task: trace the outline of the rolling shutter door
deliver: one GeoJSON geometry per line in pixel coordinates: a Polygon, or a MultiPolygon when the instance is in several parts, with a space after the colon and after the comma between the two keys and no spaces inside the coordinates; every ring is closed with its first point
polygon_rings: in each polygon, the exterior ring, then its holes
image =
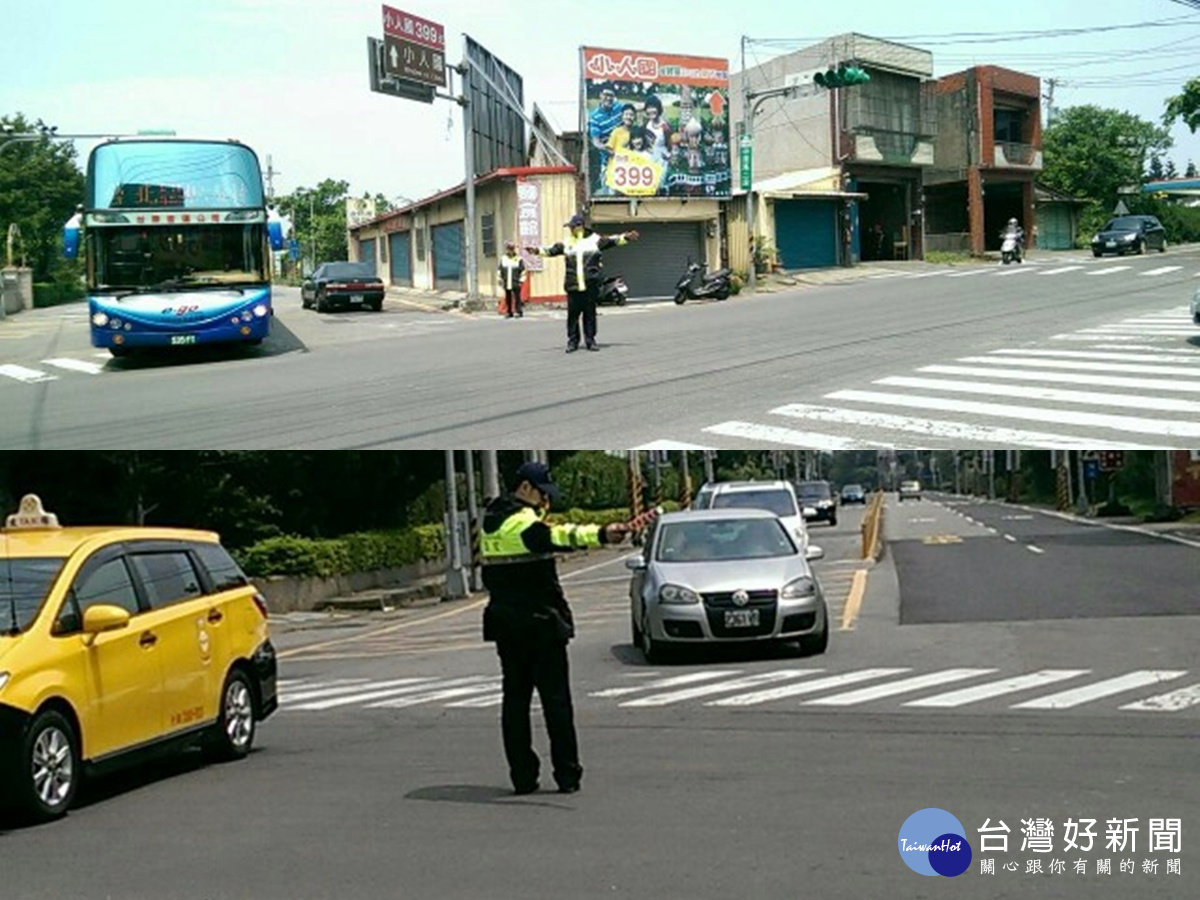
{"type": "Polygon", "coordinates": [[[433,264],[436,290],[464,290],[464,269],[463,222],[454,222],[449,224],[434,226],[432,230],[433,264]]]}
{"type": "Polygon", "coordinates": [[[835,203],[827,201],[777,201],[774,206],[775,214],[776,246],[779,252],[779,263],[785,270],[837,266],[837,219],[835,203]]]}
{"type": "Polygon", "coordinates": [[[374,273],[377,269],[376,240],[374,239],[360,241],[360,246],[361,260],[366,263],[370,264],[374,273]]]}
{"type": "Polygon", "coordinates": [[[411,233],[406,231],[390,234],[389,239],[389,254],[391,283],[395,285],[412,286],[411,249],[411,233]]]}
{"type": "Polygon", "coordinates": [[[706,261],[701,222],[669,223],[603,223],[596,226],[598,233],[614,236],[624,231],[637,229],[640,240],[603,252],[604,266],[607,275],[622,274],[628,284],[631,298],[673,297],[675,285],[685,272],[689,258],[698,262],[706,261]]]}
{"type": "Polygon", "coordinates": [[[1070,213],[1068,208],[1061,204],[1048,204],[1037,207],[1038,235],[1038,244],[1040,249],[1055,250],[1063,250],[1072,249],[1070,229],[1070,213]]]}

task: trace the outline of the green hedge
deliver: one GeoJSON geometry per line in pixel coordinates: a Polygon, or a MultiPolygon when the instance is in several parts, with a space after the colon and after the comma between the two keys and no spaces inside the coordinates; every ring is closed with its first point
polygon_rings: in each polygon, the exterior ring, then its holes
{"type": "Polygon", "coordinates": [[[283,536],[266,539],[239,551],[236,556],[248,575],[258,577],[277,575],[330,577],[336,575],[406,566],[425,560],[439,560],[445,556],[445,543],[441,525],[425,525],[403,531],[356,533],[333,539],[317,539],[294,536],[283,536]]]}
{"type": "MultiPolygon", "coordinates": [[[[249,577],[279,576],[324,577],[407,566],[422,561],[438,561],[445,558],[446,548],[443,526],[431,523],[400,531],[355,533],[332,539],[317,539],[291,535],[268,538],[234,553],[249,577]]],[[[619,508],[604,510],[571,509],[550,515],[550,522],[603,525],[628,520],[630,510],[619,508]]],[[[668,500],[663,507],[669,511],[678,509],[678,503],[668,500]]]]}
{"type": "Polygon", "coordinates": [[[35,308],[44,308],[74,302],[80,299],[84,296],[83,286],[73,283],[55,282],[39,283],[33,285],[35,308]]]}

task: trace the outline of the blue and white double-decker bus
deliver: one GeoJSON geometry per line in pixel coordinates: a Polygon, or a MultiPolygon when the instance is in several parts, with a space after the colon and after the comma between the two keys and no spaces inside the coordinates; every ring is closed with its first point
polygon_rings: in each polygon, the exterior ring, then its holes
{"type": "Polygon", "coordinates": [[[112,140],[94,147],[88,159],[84,207],[66,226],[63,249],[70,258],[82,251],[85,258],[92,343],[120,357],[136,349],[232,342],[259,343],[268,335],[272,316],[270,251],[283,248],[282,222],[267,209],[258,157],[249,147],[235,141],[155,139],[112,140]]]}

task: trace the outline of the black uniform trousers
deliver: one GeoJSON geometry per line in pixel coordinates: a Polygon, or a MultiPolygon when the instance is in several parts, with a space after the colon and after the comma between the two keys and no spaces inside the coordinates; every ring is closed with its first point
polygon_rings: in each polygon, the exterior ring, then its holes
{"type": "Polygon", "coordinates": [[[550,742],[554,777],[560,788],[578,786],[583,770],[579,763],[577,738],[574,725],[566,643],[559,641],[532,641],[509,638],[497,642],[503,678],[502,725],[504,747],[513,785],[517,790],[530,789],[539,780],[540,760],[532,746],[531,705],[533,690],[538,690],[550,742]]]}
{"type": "Polygon", "coordinates": [[[597,331],[597,301],[598,289],[595,282],[587,281],[585,291],[568,291],[568,305],[567,326],[568,344],[577,347],[580,343],[580,332],[579,321],[582,317],[583,333],[586,344],[595,344],[597,331]]]}
{"type": "Polygon", "coordinates": [[[521,297],[522,287],[518,285],[517,287],[505,289],[505,300],[508,318],[514,315],[523,316],[523,306],[521,297]]]}

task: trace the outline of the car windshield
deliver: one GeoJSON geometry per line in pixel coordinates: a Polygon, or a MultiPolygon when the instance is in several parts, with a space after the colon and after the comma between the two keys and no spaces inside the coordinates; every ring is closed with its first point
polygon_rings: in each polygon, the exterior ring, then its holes
{"type": "Polygon", "coordinates": [[[12,558],[0,560],[0,635],[12,635],[25,631],[32,623],[43,603],[54,581],[66,560],[62,558],[37,557],[33,558],[12,558]]]}
{"type": "Polygon", "coordinates": [[[1143,223],[1140,219],[1129,217],[1112,219],[1104,227],[1103,231],[1136,231],[1140,229],[1143,223]]]}
{"type": "Polygon", "coordinates": [[[861,485],[853,484],[851,485],[847,485],[843,487],[843,493],[848,494],[858,494],[863,493],[863,489],[861,485]]]}
{"type": "Polygon", "coordinates": [[[920,490],[920,483],[917,481],[906,481],[901,483],[901,489],[910,490],[920,490]]]}
{"type": "Polygon", "coordinates": [[[803,483],[797,486],[797,492],[802,499],[829,499],[831,495],[830,487],[827,483],[821,482],[819,483],[803,483]]]}
{"type": "Polygon", "coordinates": [[[343,262],[324,265],[319,273],[322,277],[330,279],[360,279],[377,277],[373,266],[369,263],[361,263],[343,262]]]}
{"type": "Polygon", "coordinates": [[[742,559],[760,559],[793,556],[798,551],[778,519],[735,519],[669,523],[664,525],[659,539],[656,560],[664,562],[695,563],[742,559]]]}
{"type": "Polygon", "coordinates": [[[764,509],[782,517],[793,517],[798,514],[792,494],[786,490],[768,489],[723,492],[715,495],[710,508],[764,509]]]}

